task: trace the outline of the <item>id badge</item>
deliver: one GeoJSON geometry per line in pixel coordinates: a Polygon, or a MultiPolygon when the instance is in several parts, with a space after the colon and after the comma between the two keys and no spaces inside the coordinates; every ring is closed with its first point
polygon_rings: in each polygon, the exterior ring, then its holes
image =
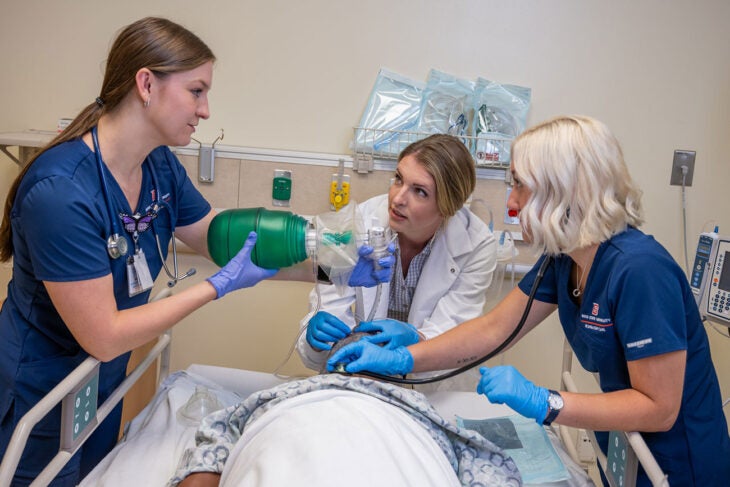
{"type": "Polygon", "coordinates": [[[144,253],[142,249],[138,249],[133,256],[130,256],[127,261],[128,293],[131,298],[136,295],[151,289],[153,286],[153,282],[144,253]]]}

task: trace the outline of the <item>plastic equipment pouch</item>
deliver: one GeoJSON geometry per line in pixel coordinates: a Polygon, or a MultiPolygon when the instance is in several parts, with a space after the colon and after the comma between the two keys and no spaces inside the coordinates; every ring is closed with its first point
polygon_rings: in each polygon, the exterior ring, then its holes
{"type": "Polygon", "coordinates": [[[423,94],[418,124],[418,131],[429,134],[438,133],[447,133],[458,137],[468,135],[469,126],[472,116],[472,100],[474,92],[474,82],[462,79],[440,71],[432,69],[423,94]]]}
{"type": "Polygon", "coordinates": [[[513,85],[501,84],[481,78],[476,81],[476,93],[474,101],[475,118],[473,134],[476,138],[475,146],[472,151],[476,154],[476,161],[477,165],[497,162],[502,163],[508,163],[510,159],[510,142],[525,129],[527,114],[530,106],[531,92],[530,88],[513,85]]]}
{"type": "Polygon", "coordinates": [[[389,154],[397,155],[408,142],[399,143],[400,131],[413,130],[418,120],[421,101],[421,96],[425,83],[413,80],[383,68],[381,68],[378,74],[360,122],[361,131],[356,134],[355,146],[357,150],[367,149],[389,154]]]}

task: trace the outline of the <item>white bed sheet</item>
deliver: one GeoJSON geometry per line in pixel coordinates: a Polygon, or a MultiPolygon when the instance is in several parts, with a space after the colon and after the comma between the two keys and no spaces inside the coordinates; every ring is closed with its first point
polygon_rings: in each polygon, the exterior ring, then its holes
{"type": "MultiPolygon", "coordinates": [[[[174,373],[165,382],[148,406],[129,424],[124,437],[114,449],[82,482],[81,486],[103,486],[108,487],[134,485],[164,486],[174,473],[181,455],[185,449],[194,445],[194,436],[197,426],[183,423],[177,417],[177,410],[185,404],[195,391],[196,387],[201,385],[212,391],[224,407],[238,403],[253,392],[269,388],[286,381],[267,373],[203,365],[192,365],[187,370],[174,373]]],[[[426,394],[437,411],[447,420],[455,421],[456,415],[469,418],[482,418],[506,416],[515,412],[503,405],[495,405],[476,393],[439,391],[426,394]]],[[[550,440],[573,478],[566,481],[538,484],[551,487],[584,487],[594,485],[577,463],[573,462],[561,446],[558,438],[549,431],[550,440]]]]}
{"type": "Polygon", "coordinates": [[[246,427],[225,463],[220,482],[220,486],[251,487],[309,486],[326,487],[365,487],[380,486],[457,487],[461,485],[454,469],[441,448],[423,426],[404,411],[377,398],[349,390],[326,389],[313,391],[281,401],[246,427]]]}

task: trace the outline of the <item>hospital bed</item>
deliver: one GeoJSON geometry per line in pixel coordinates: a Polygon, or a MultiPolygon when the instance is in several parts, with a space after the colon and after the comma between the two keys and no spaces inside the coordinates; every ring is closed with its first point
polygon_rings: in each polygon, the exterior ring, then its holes
{"type": "MultiPolygon", "coordinates": [[[[68,426],[58,453],[32,485],[43,486],[50,482],[95,428],[112,410],[151,365],[159,367],[160,386],[152,401],[125,427],[125,434],[113,451],[92,472],[81,485],[131,485],[138,479],[140,485],[164,485],[173,473],[185,448],[193,445],[196,424],[181,420],[178,413],[200,386],[213,395],[222,405],[228,406],[239,402],[250,394],[282,383],[283,379],[267,373],[203,365],[192,365],[186,370],[168,374],[169,350],[171,337],[169,333],[161,336],[146,356],[106,402],[90,410],[90,416],[79,432],[68,426]]],[[[93,383],[98,361],[89,357],[25,416],[16,429],[0,466],[0,487],[9,486],[30,431],[59,401],[73,409],[75,399],[88,392],[88,385],[93,383]]],[[[502,405],[492,405],[484,397],[472,392],[435,391],[425,395],[443,418],[454,421],[458,418],[482,420],[495,417],[513,418],[514,412],[502,405]]],[[[594,485],[581,466],[569,431],[563,428],[559,432],[547,427],[544,432],[567,475],[549,480],[526,484],[560,487],[578,487],[594,485]]],[[[620,444],[625,446],[624,453],[636,456],[647,471],[655,485],[668,485],[638,433],[620,433],[620,444]]],[[[627,469],[614,485],[630,486],[638,464],[629,460],[618,467],[627,469]]],[[[572,355],[567,348],[564,363],[563,386],[568,390],[576,390],[567,362],[572,363],[572,355]]],[[[596,449],[598,458],[604,469],[611,468],[611,460],[596,449]]],[[[74,414],[65,412],[64,416],[73,422],[74,414]]]]}

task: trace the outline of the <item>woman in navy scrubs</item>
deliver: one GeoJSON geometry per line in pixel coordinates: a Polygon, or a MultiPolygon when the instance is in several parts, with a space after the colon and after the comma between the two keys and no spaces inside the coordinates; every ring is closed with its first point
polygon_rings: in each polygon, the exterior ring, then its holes
{"type": "MultiPolygon", "coordinates": [[[[215,212],[189,180],[181,164],[167,146],[187,146],[200,120],[209,118],[208,93],[211,87],[214,56],[206,44],[185,28],[166,19],[144,18],[122,29],[110,51],[100,95],[22,171],[10,190],[0,231],[0,261],[13,260],[13,274],[0,315],[0,456],[4,455],[16,424],[28,410],[89,354],[102,361],[98,396],[101,403],[124,377],[130,350],[153,339],[193,311],[228,292],[253,285],[277,272],[252,265],[249,256],[256,237],[253,233],[237,256],[218,273],[164,300],[147,304],[151,285],[163,266],[155,238],[166,256],[173,230],[178,238],[201,255],[207,256],[207,228],[215,212]],[[118,238],[108,243],[114,232],[118,238]]],[[[28,485],[59,449],[60,407],[56,408],[33,429],[12,485],[28,485]]],[[[115,445],[120,425],[121,403],[55,479],[54,485],[75,485],[115,445]]]]}
{"type": "MultiPolygon", "coordinates": [[[[524,235],[536,249],[553,259],[536,291],[534,304],[517,339],[526,334],[557,309],[567,338],[585,370],[599,373],[602,394],[585,394],[553,391],[534,385],[511,366],[482,367],[477,391],[496,403],[505,403],[520,414],[547,425],[553,422],[601,432],[615,430],[640,432],[672,486],[722,486],[730,480],[730,442],[717,376],[712,362],[708,338],[685,273],[660,244],[637,228],[642,222],[639,191],[629,174],[618,142],[602,122],[583,116],[559,116],[527,130],[512,143],[513,186],[507,208],[519,214],[524,235]]],[[[329,366],[348,361],[347,372],[369,371],[390,374],[457,368],[497,348],[516,329],[545,255],[510,294],[488,314],[466,322],[433,339],[390,351],[362,341],[343,348],[328,361],[329,366]]],[[[646,473],[640,468],[637,485],[651,485],[646,473]]],[[[608,434],[598,433],[605,452],[608,434]]]]}

